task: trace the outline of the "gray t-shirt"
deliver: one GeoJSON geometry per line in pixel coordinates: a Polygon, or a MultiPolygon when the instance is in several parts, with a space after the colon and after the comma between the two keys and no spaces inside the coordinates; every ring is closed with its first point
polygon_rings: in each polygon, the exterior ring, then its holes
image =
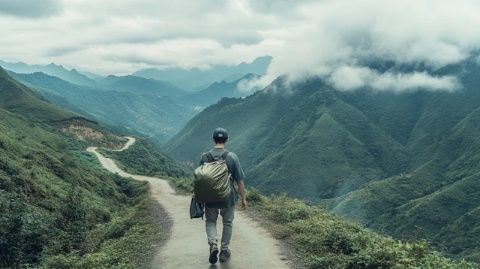
{"type": "MultiPolygon", "coordinates": [[[[244,172],[241,166],[238,156],[234,152],[229,152],[225,159],[228,169],[233,181],[237,182],[237,183],[245,178],[244,172]]],[[[234,188],[232,188],[232,192],[230,196],[226,202],[206,203],[206,207],[219,208],[228,208],[234,205],[236,198],[236,194],[234,188]]],[[[221,158],[225,151],[225,149],[219,148],[214,148],[209,151],[214,158],[221,158]]],[[[206,152],[201,155],[200,165],[208,161],[207,152],[206,152]]]]}

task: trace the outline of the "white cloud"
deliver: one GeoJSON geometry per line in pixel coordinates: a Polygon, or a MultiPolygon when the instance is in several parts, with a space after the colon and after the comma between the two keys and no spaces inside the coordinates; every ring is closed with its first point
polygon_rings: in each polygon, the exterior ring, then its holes
{"type": "Polygon", "coordinates": [[[369,84],[369,80],[371,80],[373,76],[378,76],[378,74],[375,75],[373,71],[366,67],[356,67],[356,68],[348,66],[343,66],[334,71],[331,76],[330,79],[331,82],[336,88],[344,90],[356,89],[360,88],[365,87],[369,84]]]}
{"type": "Polygon", "coordinates": [[[344,90],[353,90],[366,87],[380,91],[385,90],[397,92],[401,92],[411,90],[424,89],[431,90],[454,91],[460,87],[459,83],[455,77],[451,76],[445,76],[439,77],[433,76],[425,72],[399,73],[388,72],[380,73],[379,72],[366,67],[342,66],[335,70],[329,78],[329,80],[337,89],[344,90]]]}
{"type": "MultiPolygon", "coordinates": [[[[392,0],[364,1],[338,0],[323,0],[325,1],[307,2],[295,9],[301,16],[302,20],[286,25],[282,28],[264,32],[265,38],[274,38],[282,41],[281,45],[272,49],[273,60],[266,78],[249,83],[266,85],[276,77],[288,73],[290,78],[302,77],[312,74],[327,78],[335,75],[334,81],[344,88],[355,88],[366,81],[358,80],[368,69],[347,70],[335,74],[341,66],[367,66],[369,62],[380,59],[393,61],[398,64],[423,64],[432,70],[464,60],[480,48],[480,28],[473,26],[480,24],[480,1],[411,0],[397,1],[392,0]],[[338,79],[341,74],[349,77],[342,82],[338,79]]],[[[378,80],[375,84],[370,83],[369,86],[384,87],[391,89],[406,89],[421,88],[444,89],[448,90],[458,88],[454,77],[433,77],[426,73],[402,74],[385,73],[387,74],[377,74],[378,80]],[[396,88],[388,82],[397,81],[400,85],[396,88]]]]}
{"type": "MultiPolygon", "coordinates": [[[[45,3],[57,3],[47,12],[39,12],[35,15],[26,15],[18,10],[29,10],[32,1],[20,0],[2,0],[2,4],[16,6],[18,11],[0,12],[0,59],[25,61],[31,63],[43,63],[56,62],[69,67],[103,73],[126,74],[140,68],[173,66],[205,68],[212,64],[235,64],[252,60],[258,56],[271,55],[273,60],[266,77],[252,83],[258,85],[266,85],[279,75],[288,74],[291,79],[317,74],[328,79],[343,66],[361,67],[373,59],[391,60],[401,64],[422,63],[433,69],[464,60],[473,51],[480,49],[480,27],[480,1],[474,0],[451,1],[441,0],[324,0],[320,1],[310,0],[293,1],[281,0],[237,0],[219,1],[213,0],[179,1],[139,0],[41,0],[45,3]]],[[[408,75],[387,74],[383,77],[394,76],[391,80],[417,80],[430,81],[428,85],[437,85],[430,80],[408,75]]],[[[345,74],[353,77],[344,83],[362,83],[353,79],[354,74],[345,74]]],[[[451,81],[447,76],[442,83],[451,81]]]]}

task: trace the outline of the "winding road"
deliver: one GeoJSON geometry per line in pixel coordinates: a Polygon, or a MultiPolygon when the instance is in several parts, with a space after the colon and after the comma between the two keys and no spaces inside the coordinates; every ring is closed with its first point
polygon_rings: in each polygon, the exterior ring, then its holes
{"type": "MultiPolygon", "coordinates": [[[[125,172],[118,167],[112,159],[105,157],[97,151],[97,147],[89,147],[87,151],[94,153],[104,168],[113,173],[143,181],[149,181],[152,197],[163,206],[173,223],[170,237],[164,246],[160,248],[154,259],[153,268],[182,269],[214,268],[245,269],[253,268],[257,269],[277,269],[290,268],[280,251],[280,243],[276,240],[263,228],[249,218],[244,212],[237,210],[235,214],[231,246],[232,256],[228,262],[210,265],[208,261],[209,249],[206,238],[204,219],[189,219],[189,206],[191,197],[183,195],[178,195],[166,180],[158,178],[139,175],[133,175],[125,172]]],[[[125,137],[129,140],[121,150],[125,150],[135,143],[135,137],[125,137]]],[[[219,235],[221,235],[221,216],[217,225],[219,235]]]]}

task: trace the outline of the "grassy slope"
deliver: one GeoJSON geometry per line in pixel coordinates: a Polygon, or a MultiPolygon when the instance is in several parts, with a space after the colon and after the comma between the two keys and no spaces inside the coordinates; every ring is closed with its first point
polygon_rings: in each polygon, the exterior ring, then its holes
{"type": "Polygon", "coordinates": [[[33,267],[58,268],[85,268],[85,264],[90,268],[136,268],[143,265],[146,261],[137,254],[150,253],[154,250],[150,242],[157,241],[162,234],[157,224],[158,220],[150,217],[138,218],[138,216],[149,216],[146,209],[153,203],[147,199],[148,186],[144,183],[124,179],[103,171],[99,166],[94,156],[85,152],[87,142],[81,142],[61,133],[57,124],[49,124],[53,121],[62,120],[76,115],[70,112],[62,110],[38,98],[26,87],[12,80],[0,68],[0,162],[0,267],[22,267],[28,264],[33,267]]]}
{"type": "Polygon", "coordinates": [[[333,215],[321,207],[309,206],[299,200],[289,198],[285,195],[265,197],[254,191],[248,193],[251,209],[262,219],[267,221],[267,226],[277,239],[284,240],[294,248],[300,260],[309,268],[426,268],[447,269],[460,268],[464,269],[471,268],[480,268],[478,264],[470,263],[463,261],[457,261],[446,258],[440,253],[436,251],[425,241],[411,242],[403,242],[377,233],[333,215]]]}
{"type": "Polygon", "coordinates": [[[13,79],[0,67],[0,107],[13,113],[16,113],[30,119],[38,121],[48,121],[64,119],[66,118],[75,116],[75,114],[57,107],[42,99],[27,87],[13,79]]]}

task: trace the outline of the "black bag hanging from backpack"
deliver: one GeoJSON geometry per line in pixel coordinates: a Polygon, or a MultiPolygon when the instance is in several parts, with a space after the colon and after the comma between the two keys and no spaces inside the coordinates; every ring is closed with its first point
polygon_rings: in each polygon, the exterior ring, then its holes
{"type": "Polygon", "coordinates": [[[192,197],[190,207],[190,215],[191,219],[194,218],[202,218],[203,220],[204,210],[205,206],[204,203],[197,202],[194,197],[192,197]]]}

